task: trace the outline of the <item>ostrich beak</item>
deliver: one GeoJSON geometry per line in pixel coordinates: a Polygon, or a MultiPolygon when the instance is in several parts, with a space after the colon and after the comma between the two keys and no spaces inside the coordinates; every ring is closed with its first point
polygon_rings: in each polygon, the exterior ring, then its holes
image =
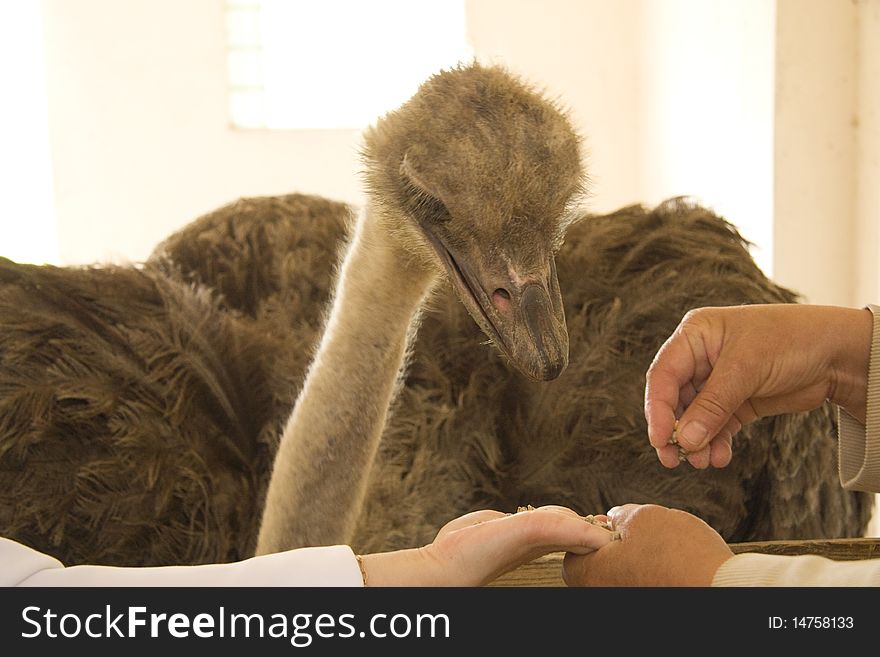
{"type": "Polygon", "coordinates": [[[537,381],[548,381],[557,378],[568,365],[569,340],[555,264],[551,256],[540,270],[524,280],[512,273],[507,263],[489,263],[477,253],[460,248],[452,249],[436,232],[422,225],[423,231],[441,262],[461,301],[482,330],[523,374],[537,381]]]}
{"type": "MultiPolygon", "coordinates": [[[[544,280],[529,283],[519,288],[514,296],[519,296],[519,304],[514,304],[509,321],[500,320],[499,334],[504,329],[510,335],[515,347],[514,352],[518,366],[522,369],[528,368],[527,373],[537,380],[551,380],[557,378],[568,365],[569,341],[554,259],[550,257],[544,280]]],[[[493,302],[496,307],[500,304],[493,292],[493,302]]]]}

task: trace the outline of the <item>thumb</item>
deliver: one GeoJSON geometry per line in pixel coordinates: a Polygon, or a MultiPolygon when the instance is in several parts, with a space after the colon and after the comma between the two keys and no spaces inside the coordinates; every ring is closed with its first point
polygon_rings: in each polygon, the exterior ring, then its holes
{"type": "Polygon", "coordinates": [[[608,510],[606,515],[610,522],[610,526],[615,530],[619,530],[624,525],[629,522],[630,518],[641,508],[646,505],[635,503],[629,503],[617,506],[608,510]]]}
{"type": "Polygon", "coordinates": [[[720,360],[716,364],[705,384],[685,410],[680,418],[676,438],[680,446],[689,451],[698,451],[704,447],[725,428],[728,422],[734,414],[753,393],[738,367],[727,366],[720,360]]]}

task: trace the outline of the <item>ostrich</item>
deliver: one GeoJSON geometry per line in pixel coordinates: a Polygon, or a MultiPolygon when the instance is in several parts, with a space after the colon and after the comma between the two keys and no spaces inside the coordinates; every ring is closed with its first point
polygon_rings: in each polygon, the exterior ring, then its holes
{"type": "Polygon", "coordinates": [[[555,379],[568,363],[568,340],[554,260],[565,226],[566,209],[582,181],[578,138],[555,107],[492,68],[470,67],[430,79],[411,100],[366,132],[364,155],[371,200],[357,219],[351,244],[342,264],[328,321],[318,351],[280,443],[266,501],[258,549],[261,553],[296,546],[348,542],[352,538],[391,400],[417,328],[420,308],[444,270],[464,307],[500,351],[529,378],[541,381],[555,379]]]}
{"type": "Polygon", "coordinates": [[[743,429],[731,467],[713,472],[661,468],[648,445],[641,407],[644,373],[653,354],[687,309],[697,306],[798,300],[760,274],[736,230],[706,209],[677,198],[651,210],[636,205],[602,217],[574,210],[582,180],[578,140],[563,113],[530,87],[499,68],[473,64],[443,72],[427,81],[407,104],[383,118],[364,135],[368,205],[360,212],[330,200],[297,194],[240,200],[200,218],[163,242],[142,267],[51,268],[0,261],[0,521],[3,533],[69,562],[144,565],[225,561],[298,545],[348,541],[360,552],[425,544],[448,519],[476,508],[561,503],[591,514],[625,501],[655,501],[699,513],[730,541],[862,535],[870,514],[870,495],[842,491],[836,478],[834,424],[829,409],[765,420],[743,429]]]}

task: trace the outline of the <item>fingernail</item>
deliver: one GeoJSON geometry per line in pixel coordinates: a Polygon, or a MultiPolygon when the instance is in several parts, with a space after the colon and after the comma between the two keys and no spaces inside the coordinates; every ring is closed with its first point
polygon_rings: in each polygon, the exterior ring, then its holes
{"type": "Polygon", "coordinates": [[[678,433],[679,442],[683,442],[692,448],[700,446],[708,435],[708,431],[704,425],[697,421],[692,421],[685,425],[678,433]]]}

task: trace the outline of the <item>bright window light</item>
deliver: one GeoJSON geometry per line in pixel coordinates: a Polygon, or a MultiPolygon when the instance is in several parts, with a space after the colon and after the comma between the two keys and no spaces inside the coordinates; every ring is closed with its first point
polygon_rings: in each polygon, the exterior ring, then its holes
{"type": "Polygon", "coordinates": [[[423,80],[436,72],[472,58],[466,36],[464,0],[323,0],[316,2],[285,0],[227,0],[228,65],[230,86],[230,113],[233,126],[244,128],[299,129],[361,129],[409,98],[423,80]]]}

